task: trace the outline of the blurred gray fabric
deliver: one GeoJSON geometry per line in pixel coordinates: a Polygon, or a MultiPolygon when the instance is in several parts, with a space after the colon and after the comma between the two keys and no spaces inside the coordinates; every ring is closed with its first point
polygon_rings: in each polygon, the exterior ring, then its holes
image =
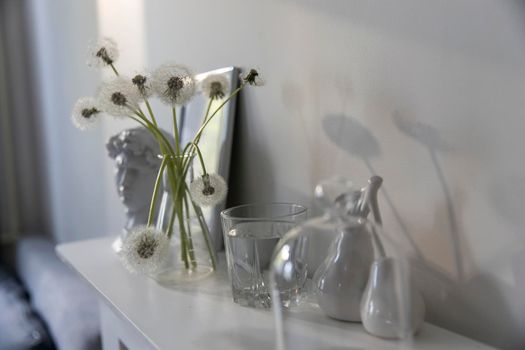
{"type": "Polygon", "coordinates": [[[49,336],[43,323],[33,311],[26,296],[24,289],[15,278],[13,273],[4,265],[0,262],[0,349],[19,350],[51,350],[53,347],[49,336]]]}
{"type": "Polygon", "coordinates": [[[57,257],[53,243],[44,237],[36,236],[26,236],[19,239],[16,255],[16,267],[21,280],[25,285],[30,295],[32,305],[46,323],[56,345],[59,350],[92,350],[101,348],[98,305],[95,293],[88,285],[57,257]]]}

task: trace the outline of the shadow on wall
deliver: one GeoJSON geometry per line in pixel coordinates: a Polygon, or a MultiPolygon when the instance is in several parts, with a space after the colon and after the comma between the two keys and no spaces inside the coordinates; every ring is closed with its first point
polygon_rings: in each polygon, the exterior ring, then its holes
{"type": "MultiPolygon", "coordinates": [[[[364,126],[359,121],[354,118],[336,114],[330,114],[325,117],[322,122],[323,130],[332,142],[344,151],[362,160],[365,166],[369,171],[373,175],[377,174],[372,164],[372,159],[379,158],[381,151],[379,143],[374,135],[364,126]]],[[[395,204],[388,192],[387,185],[382,185],[381,192],[386,202],[390,208],[396,220],[401,227],[401,231],[418,258],[423,259],[423,255],[414,240],[404,220],[397,209],[395,204]]]]}
{"type": "Polygon", "coordinates": [[[450,243],[454,258],[454,263],[459,280],[464,280],[465,276],[465,270],[462,255],[462,249],[459,228],[451,192],[438,158],[438,153],[452,151],[451,147],[448,146],[434,127],[417,121],[412,121],[406,118],[397,112],[393,112],[392,118],[397,129],[407,136],[419,143],[427,149],[441,188],[444,195],[448,218],[450,238],[450,243]]]}
{"type": "MultiPolygon", "coordinates": [[[[466,279],[461,243],[461,234],[458,223],[457,210],[461,208],[458,203],[454,203],[450,188],[439,161],[438,154],[453,151],[442,138],[436,128],[429,125],[409,120],[398,113],[393,113],[392,118],[394,124],[402,134],[417,142],[427,150],[442,192],[448,220],[449,239],[458,278],[450,276],[437,266],[427,261],[416,243],[403,218],[396,208],[394,200],[388,194],[388,182],[382,191],[386,202],[403,231],[401,231],[415,253],[411,261],[413,277],[425,298],[428,311],[427,320],[441,326],[482,341],[500,346],[507,344],[516,344],[519,331],[514,325],[519,324],[512,319],[512,311],[507,304],[504,292],[493,277],[487,274],[479,274],[466,279]]],[[[364,165],[372,174],[376,174],[372,161],[380,157],[382,152],[378,141],[371,131],[354,118],[341,115],[327,115],[322,122],[323,129],[330,140],[342,150],[363,161],[364,165]]],[[[501,195],[497,190],[494,196],[496,201],[501,200],[501,195]]],[[[515,213],[506,215],[519,216],[515,213]]]]}
{"type": "MultiPolygon", "coordinates": [[[[500,282],[488,274],[479,274],[467,277],[465,271],[465,258],[468,247],[462,246],[461,231],[457,214],[461,212],[461,201],[453,202],[453,194],[440,164],[438,155],[454,151],[443,139],[436,128],[430,125],[408,119],[395,111],[392,115],[393,121],[398,130],[421,145],[427,150],[444,197],[447,212],[450,241],[457,273],[458,279],[452,278],[425,260],[414,260],[412,264],[413,268],[413,273],[420,289],[426,297],[429,313],[428,321],[454,330],[473,338],[507,348],[511,348],[521,341],[515,337],[522,332],[517,326],[513,310],[509,306],[500,282]]],[[[495,207],[502,208],[506,206],[496,205],[495,207]]],[[[509,191],[503,197],[508,198],[509,191]]],[[[494,203],[499,201],[494,197],[494,203]]]]}
{"type": "Polygon", "coordinates": [[[503,174],[498,171],[498,176],[494,176],[493,181],[489,183],[487,196],[492,209],[501,217],[517,230],[522,230],[525,225],[525,215],[523,215],[523,203],[525,199],[525,176],[520,174],[503,174]]]}
{"type": "MultiPolygon", "coordinates": [[[[322,155],[318,143],[318,133],[309,133],[308,126],[312,118],[315,118],[315,114],[308,111],[305,107],[307,98],[306,98],[304,89],[305,87],[291,81],[284,81],[281,93],[281,100],[286,111],[297,123],[299,130],[298,134],[304,135],[304,147],[310,157],[315,160],[321,159],[322,155]]],[[[312,179],[320,179],[320,168],[316,161],[308,162],[307,169],[305,169],[305,176],[309,176],[308,184],[310,189],[315,186],[312,179]]],[[[312,197],[302,200],[309,210],[308,216],[320,214],[312,197]]],[[[302,195],[295,191],[296,198],[302,195]]]]}
{"type": "Polygon", "coordinates": [[[437,325],[454,331],[475,339],[507,349],[513,349],[512,345],[521,341],[515,337],[522,333],[514,319],[513,312],[506,301],[503,290],[498,285],[498,281],[493,277],[487,274],[478,274],[465,281],[457,281],[441,271],[438,267],[422,260],[413,260],[411,263],[413,276],[417,286],[424,296],[428,312],[425,320],[437,325]]]}
{"type": "Polygon", "coordinates": [[[274,166],[264,146],[257,139],[257,131],[251,129],[254,125],[246,122],[245,117],[248,113],[245,102],[246,94],[238,94],[237,102],[236,115],[234,123],[232,153],[230,165],[229,184],[230,185],[226,206],[226,208],[250,202],[255,198],[261,202],[267,202],[276,197],[275,190],[276,187],[274,166]],[[242,179],[257,179],[257,186],[260,188],[251,188],[247,182],[242,179]],[[250,167],[251,163],[256,166],[250,167]],[[251,162],[246,160],[255,160],[251,162]]]}

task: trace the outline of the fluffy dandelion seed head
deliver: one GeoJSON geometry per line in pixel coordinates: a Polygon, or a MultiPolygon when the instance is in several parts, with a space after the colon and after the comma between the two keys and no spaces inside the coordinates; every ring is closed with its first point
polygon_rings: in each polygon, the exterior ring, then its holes
{"type": "Polygon", "coordinates": [[[206,174],[194,180],[190,185],[190,193],[192,198],[194,202],[201,206],[211,206],[216,204],[220,202],[225,199],[227,192],[227,186],[225,181],[220,175],[216,174],[206,174]]]}
{"type": "Polygon", "coordinates": [[[167,84],[167,91],[174,93],[176,93],[184,87],[184,83],[183,78],[174,76],[168,79],[167,84]]]}
{"type": "Polygon", "coordinates": [[[99,118],[100,112],[95,99],[90,97],[83,97],[78,100],[74,105],[71,118],[74,125],[81,130],[85,130],[93,128],[96,124],[99,118]]]}
{"type": "Polygon", "coordinates": [[[147,78],[144,76],[140,74],[136,74],[132,79],[133,84],[137,86],[138,87],[142,87],[145,85],[147,78]]]}
{"type": "Polygon", "coordinates": [[[103,38],[95,43],[92,43],[89,47],[88,58],[87,62],[88,66],[97,67],[102,67],[107,66],[114,63],[118,59],[119,55],[118,47],[116,43],[113,39],[107,38],[103,38]]]}
{"type": "Polygon", "coordinates": [[[165,103],[173,106],[186,104],[194,95],[196,89],[194,76],[188,68],[180,65],[172,64],[165,64],[156,69],[152,74],[152,87],[157,96],[165,103]]]}
{"type": "Polygon", "coordinates": [[[241,75],[241,80],[246,84],[248,84],[254,86],[262,86],[265,84],[259,73],[256,69],[250,69],[248,72],[243,75],[241,75]]]}
{"type": "Polygon", "coordinates": [[[129,271],[134,273],[153,274],[163,267],[169,255],[169,239],[164,233],[152,227],[140,226],[132,230],[128,236],[124,239],[120,256],[123,263],[129,271]]]}
{"type": "Polygon", "coordinates": [[[125,106],[127,102],[127,98],[126,97],[122,92],[117,91],[111,94],[111,100],[113,103],[114,104],[118,106],[125,106]]]}
{"type": "Polygon", "coordinates": [[[87,119],[91,118],[94,115],[98,113],[98,110],[94,107],[88,108],[90,107],[85,107],[87,108],[82,109],[81,113],[84,118],[87,119]]]}
{"type": "Polygon", "coordinates": [[[143,97],[143,98],[147,98],[151,96],[153,92],[152,90],[151,81],[151,76],[147,73],[137,73],[131,80],[133,84],[139,92],[143,97]]]}
{"type": "Polygon", "coordinates": [[[121,76],[119,76],[103,83],[100,88],[98,93],[97,102],[102,111],[114,116],[123,116],[130,115],[133,113],[130,109],[137,109],[142,97],[141,97],[140,93],[129,78],[121,76]]]}
{"type": "Polygon", "coordinates": [[[229,80],[225,75],[221,75],[217,74],[218,75],[211,75],[205,78],[201,83],[201,88],[205,96],[214,99],[220,99],[224,98],[229,91],[229,80]]]}

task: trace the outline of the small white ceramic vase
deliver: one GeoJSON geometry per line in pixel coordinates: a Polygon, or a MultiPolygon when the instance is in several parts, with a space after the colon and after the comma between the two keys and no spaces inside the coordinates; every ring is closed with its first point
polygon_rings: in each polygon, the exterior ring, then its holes
{"type": "Polygon", "coordinates": [[[410,333],[415,334],[420,328],[424,320],[425,308],[421,294],[410,284],[408,303],[406,311],[400,310],[399,305],[399,300],[397,296],[395,265],[395,260],[390,257],[381,257],[372,264],[370,271],[370,276],[363,297],[361,304],[361,317],[364,328],[372,335],[384,338],[400,338],[410,333]]]}
{"type": "Polygon", "coordinates": [[[314,277],[317,301],[323,312],[329,317],[340,320],[357,322],[361,321],[360,312],[360,303],[366,286],[371,265],[374,259],[374,251],[371,237],[366,220],[357,219],[347,224],[332,244],[327,257],[317,270],[314,277]]]}

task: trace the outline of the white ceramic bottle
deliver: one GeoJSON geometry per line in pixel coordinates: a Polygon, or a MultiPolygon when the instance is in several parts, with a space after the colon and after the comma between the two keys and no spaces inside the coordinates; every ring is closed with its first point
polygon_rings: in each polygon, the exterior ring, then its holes
{"type": "Polygon", "coordinates": [[[384,338],[402,338],[410,333],[415,334],[420,328],[424,319],[425,307],[420,293],[410,283],[407,287],[405,283],[401,283],[399,274],[395,269],[395,259],[390,257],[383,257],[376,260],[372,265],[370,269],[370,277],[364,293],[361,305],[361,317],[363,325],[367,332],[373,335],[384,338]],[[402,292],[402,296],[396,294],[402,292]]]}
{"type": "Polygon", "coordinates": [[[329,250],[329,254],[317,270],[314,277],[316,296],[319,306],[327,316],[340,320],[357,322],[361,320],[360,311],[360,306],[362,298],[369,276],[370,267],[374,259],[374,251],[368,222],[361,218],[350,218],[343,225],[338,236],[333,242],[329,250]]]}

